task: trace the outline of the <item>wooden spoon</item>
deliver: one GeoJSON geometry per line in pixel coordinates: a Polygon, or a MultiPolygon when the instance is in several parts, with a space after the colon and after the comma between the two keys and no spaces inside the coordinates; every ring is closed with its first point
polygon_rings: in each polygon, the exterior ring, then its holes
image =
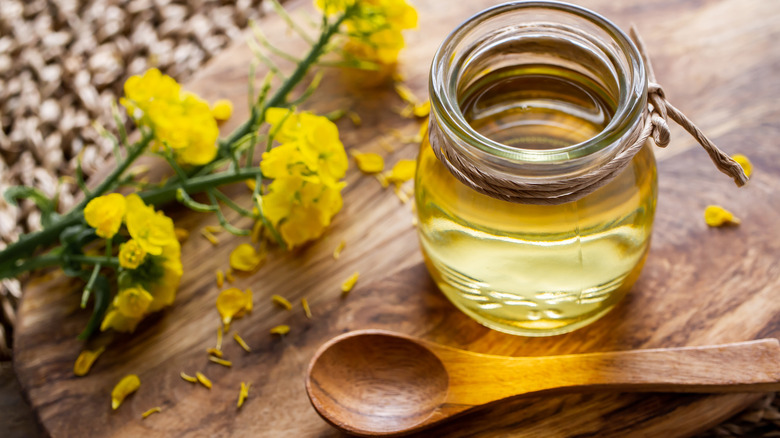
{"type": "Polygon", "coordinates": [[[306,387],[312,405],[327,422],[349,433],[367,436],[391,436],[415,432],[474,408],[512,397],[602,390],[620,392],[767,392],[780,390],[780,344],[776,338],[714,346],[674,348],[537,357],[503,357],[464,351],[396,333],[379,330],[358,330],[336,337],[322,346],[314,356],[309,366],[306,387]]]}

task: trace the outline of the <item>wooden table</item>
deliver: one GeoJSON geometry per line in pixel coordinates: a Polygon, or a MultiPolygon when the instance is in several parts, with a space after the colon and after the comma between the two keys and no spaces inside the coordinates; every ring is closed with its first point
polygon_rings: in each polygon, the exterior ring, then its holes
{"type": "MultiPolygon", "coordinates": [[[[40,421],[53,436],[335,436],[339,434],[314,413],[303,390],[303,372],[314,350],[324,341],[347,330],[372,327],[400,331],[469,350],[504,355],[539,355],[708,344],[779,336],[780,236],[776,223],[780,213],[780,149],[776,146],[780,131],[780,22],[780,2],[759,0],[683,1],[668,2],[585,0],[575,2],[604,14],[625,29],[635,22],[646,40],[658,77],[670,99],[729,153],[744,153],[754,161],[756,177],[742,190],[716,171],[703,151],[676,126],[669,149],[659,150],[660,194],[652,249],[641,279],[625,301],[602,320],[569,335],[529,340],[484,329],[456,310],[436,289],[422,265],[410,209],[373,179],[349,169],[344,207],[324,239],[293,253],[274,252],[259,273],[237,279],[236,287],[253,287],[256,310],[233,325],[254,349],[246,354],[228,338],[224,352],[234,364],[231,370],[208,362],[205,349],[214,345],[217,324],[215,270],[227,267],[228,254],[242,239],[220,236],[221,244],[214,248],[196,233],[202,226],[216,224],[215,217],[171,209],[177,224],[194,231],[183,247],[185,275],[174,306],[144,322],[133,335],[103,335],[86,346],[111,344],[86,378],[73,377],[72,364],[83,345],[74,339],[89,315],[78,308],[78,285],[55,273],[28,283],[16,334],[14,367],[40,421]],[[702,220],[702,209],[713,202],[735,210],[744,223],[738,228],[708,229],[702,220]],[[143,385],[117,412],[110,411],[109,394],[114,384],[125,374],[138,373],[143,385]],[[315,316],[308,321],[299,307],[288,312],[270,304],[270,294],[281,294],[296,303],[307,296],[315,316]],[[179,373],[201,371],[215,382],[211,390],[181,381],[179,373]],[[341,298],[339,284],[356,270],[362,277],[348,298],[341,298]],[[252,382],[250,398],[241,410],[235,408],[239,382],[252,382]],[[282,339],[268,335],[269,327],[287,323],[293,330],[282,339]],[[158,405],[164,412],[141,421],[141,412],[158,405]],[[348,243],[339,261],[330,254],[342,239],[348,243]]],[[[426,436],[602,436],[686,436],[719,423],[761,395],[580,394],[515,401],[471,414],[431,432],[426,436]]],[[[393,130],[412,137],[418,124],[396,114],[403,105],[390,87],[356,93],[339,71],[330,71],[308,108],[319,113],[349,108],[361,114],[364,123],[358,129],[345,119],[339,123],[344,143],[350,149],[383,153],[390,164],[416,155],[416,144],[402,144],[393,130]],[[383,150],[386,143],[396,147],[392,154],[383,150]]],[[[409,34],[402,60],[407,85],[424,96],[429,62],[438,44],[455,25],[495,1],[443,2],[418,0],[421,30],[409,34]]],[[[251,57],[243,42],[211,61],[188,86],[211,100],[226,96],[236,103],[237,112],[227,131],[245,116],[246,75],[251,57]]],[[[267,34],[276,36],[290,53],[302,53],[303,48],[274,16],[261,24],[267,34]]],[[[226,190],[229,195],[246,202],[249,192],[240,184],[226,190]]]]}

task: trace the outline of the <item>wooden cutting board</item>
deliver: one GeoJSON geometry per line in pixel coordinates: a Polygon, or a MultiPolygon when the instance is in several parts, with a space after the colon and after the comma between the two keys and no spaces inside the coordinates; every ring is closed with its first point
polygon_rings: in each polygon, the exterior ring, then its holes
{"type": "MultiPolygon", "coordinates": [[[[242,239],[221,235],[217,248],[198,235],[199,228],[216,223],[215,217],[171,208],[176,223],[193,231],[182,250],[185,275],[174,306],[144,322],[132,335],[104,334],[86,346],[109,345],[87,377],[74,377],[71,366],[84,345],[75,338],[89,315],[79,308],[79,285],[54,272],[28,283],[16,332],[14,365],[31,405],[51,436],[338,436],[310,407],[303,385],[304,370],[315,349],[326,340],[347,330],[367,328],[391,329],[477,352],[530,356],[733,342],[780,335],[780,231],[780,147],[780,44],[780,3],[760,0],[672,1],[651,4],[646,1],[583,0],[577,2],[607,16],[625,29],[634,21],[644,36],[658,76],[670,99],[729,153],[746,153],[755,163],[754,179],[741,190],[712,166],[705,153],[675,126],[670,149],[659,151],[660,193],[652,249],[641,279],[626,299],[604,319],[571,334],[531,340],[485,329],[459,312],[439,293],[422,265],[410,209],[376,181],[350,168],[344,208],[323,240],[293,253],[275,252],[257,273],[237,279],[235,286],[254,289],[255,311],[233,325],[253,349],[245,354],[228,336],[224,349],[233,369],[208,362],[205,348],[213,346],[219,320],[214,304],[218,292],[213,271],[227,267],[229,253],[242,239]],[[738,228],[710,229],[703,223],[702,210],[711,202],[733,209],[744,222],[738,228]],[[110,392],[115,383],[127,373],[138,373],[143,385],[116,411],[110,409],[110,392]],[[211,390],[182,381],[178,372],[204,372],[215,384],[211,390]],[[356,270],[362,273],[358,285],[347,298],[340,298],[340,283],[356,270]],[[250,398],[240,411],[235,406],[241,381],[252,382],[250,398]],[[291,312],[271,305],[270,295],[281,294],[297,305],[291,312]],[[269,327],[288,323],[292,331],[282,339],[268,334],[269,327]],[[308,321],[297,302],[307,296],[315,316],[308,321]],[[330,255],[342,238],[347,245],[338,261],[330,255]],[[164,411],[142,421],[141,413],[156,405],[164,411]]],[[[424,435],[453,437],[518,435],[536,437],[685,436],[706,429],[747,406],[761,395],[581,394],[516,401],[471,414],[424,435]]],[[[347,119],[338,123],[348,149],[383,153],[389,164],[416,155],[416,145],[402,143],[393,130],[412,137],[419,125],[396,114],[403,104],[390,87],[356,93],[338,70],[329,73],[308,107],[320,113],[349,108],[361,114],[363,125],[355,128],[347,119]]],[[[460,21],[495,2],[487,0],[460,2],[418,0],[421,28],[410,35],[401,59],[409,86],[424,97],[430,60],[438,44],[460,21]]],[[[251,56],[244,43],[240,42],[210,62],[188,86],[208,98],[228,97],[236,104],[236,114],[226,131],[245,117],[246,78],[251,56]]],[[[267,33],[282,40],[289,53],[302,53],[305,47],[286,31],[277,16],[260,23],[267,33]]],[[[242,184],[229,188],[227,194],[245,202],[250,194],[242,184]]],[[[311,14],[308,0],[301,5],[304,14],[311,14]]]]}

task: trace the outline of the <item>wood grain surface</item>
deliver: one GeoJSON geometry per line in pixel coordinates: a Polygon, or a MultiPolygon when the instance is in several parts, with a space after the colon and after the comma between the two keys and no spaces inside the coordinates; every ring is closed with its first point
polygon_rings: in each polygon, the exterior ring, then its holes
{"type": "MultiPolygon", "coordinates": [[[[84,345],[75,339],[89,315],[79,308],[79,285],[53,272],[28,283],[16,331],[14,362],[21,384],[41,423],[53,437],[88,436],[339,436],[311,407],[304,391],[303,374],[315,349],[330,338],[351,329],[378,328],[403,332],[462,349],[499,355],[532,356],[725,343],[780,336],[780,264],[780,234],[776,228],[780,210],[780,104],[780,21],[780,2],[757,0],[718,0],[641,1],[582,0],[576,2],[603,14],[625,29],[635,22],[647,44],[658,78],[672,103],[685,112],[727,152],[748,154],[755,166],[754,179],[742,190],[713,168],[705,153],[674,126],[670,148],[659,152],[659,200],[652,249],[640,280],[625,300],[603,319],[574,333],[548,338],[518,338],[483,328],[455,309],[437,290],[423,267],[409,208],[374,180],[349,169],[344,208],[323,240],[291,253],[275,252],[257,273],[236,279],[237,287],[253,287],[255,303],[254,313],[232,324],[253,349],[247,354],[227,337],[224,349],[232,369],[208,362],[205,349],[214,345],[219,318],[214,306],[218,292],[213,272],[228,265],[228,253],[242,240],[222,234],[216,248],[198,235],[200,227],[217,224],[215,217],[171,208],[176,223],[194,231],[182,248],[185,275],[173,306],[141,324],[133,335],[104,334],[85,346],[109,345],[86,378],[72,375],[72,365],[84,345]],[[710,203],[725,205],[743,219],[740,227],[709,230],[702,220],[702,210],[710,203]],[[112,386],[129,372],[140,375],[141,388],[114,413],[109,406],[112,386]],[[204,372],[215,384],[211,390],[182,381],[178,372],[204,372]],[[342,299],[339,284],[355,271],[361,271],[360,281],[348,296],[342,299]],[[270,295],[279,293],[297,304],[291,312],[271,305],[270,295]],[[240,411],[235,408],[241,381],[252,383],[249,399],[240,411]],[[287,323],[292,331],[282,338],[269,335],[268,328],[287,323]],[[315,316],[308,321],[297,302],[307,296],[315,316]],[[334,261],[330,254],[342,239],[347,243],[340,259],[334,261]],[[141,421],[141,413],[156,405],[164,411],[141,421]]],[[[758,395],[576,394],[518,400],[472,413],[420,436],[497,436],[561,437],[686,436],[713,426],[757,399],[758,395]]],[[[340,71],[330,71],[308,107],[320,113],[349,108],[359,113],[364,123],[356,129],[347,119],[338,123],[347,148],[384,154],[389,164],[416,155],[416,144],[402,144],[392,130],[412,137],[418,124],[396,114],[403,104],[390,87],[358,92],[340,71]],[[395,146],[395,152],[385,152],[386,143],[395,146]]],[[[495,1],[446,2],[417,0],[421,29],[410,35],[401,61],[409,87],[424,96],[429,62],[438,44],[455,25],[495,1]]],[[[211,100],[224,96],[236,103],[236,113],[227,131],[246,115],[246,78],[251,56],[243,41],[214,59],[188,87],[211,100]]],[[[260,24],[291,53],[302,53],[304,48],[274,16],[260,24]]],[[[241,184],[227,189],[228,195],[245,202],[250,194],[241,184]]],[[[310,2],[292,2],[310,15],[310,2]]]]}

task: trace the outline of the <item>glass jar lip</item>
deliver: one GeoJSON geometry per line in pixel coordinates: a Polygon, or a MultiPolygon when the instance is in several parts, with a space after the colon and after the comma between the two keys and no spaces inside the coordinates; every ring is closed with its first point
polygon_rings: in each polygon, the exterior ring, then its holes
{"type": "Polygon", "coordinates": [[[632,40],[618,27],[600,14],[579,6],[554,0],[517,0],[488,8],[470,17],[453,30],[440,45],[434,56],[430,73],[430,91],[431,109],[438,122],[444,124],[449,132],[467,144],[489,154],[507,159],[528,162],[550,163],[570,160],[590,155],[602,150],[626,135],[640,120],[645,109],[647,82],[646,71],[640,54],[632,40]],[[632,67],[632,73],[628,79],[620,76],[618,103],[615,113],[606,127],[596,135],[582,142],[558,148],[544,150],[516,148],[493,140],[476,131],[465,119],[457,101],[457,78],[448,78],[448,67],[454,58],[454,50],[470,31],[483,22],[499,15],[521,9],[541,8],[556,10],[575,15],[597,25],[618,45],[632,67]]]}

